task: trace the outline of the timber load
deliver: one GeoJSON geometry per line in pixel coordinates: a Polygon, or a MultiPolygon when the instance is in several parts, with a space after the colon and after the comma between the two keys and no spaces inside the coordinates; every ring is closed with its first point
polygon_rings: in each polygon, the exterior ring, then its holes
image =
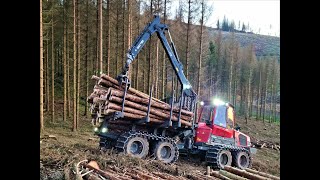
{"type": "Polygon", "coordinates": [[[117,80],[105,74],[101,74],[100,77],[93,75],[91,79],[96,81],[93,91],[87,100],[90,105],[90,112],[92,116],[92,121],[93,125],[98,126],[106,119],[112,119],[117,121],[110,121],[110,127],[121,128],[121,125],[125,126],[132,123],[141,122],[150,123],[151,125],[168,123],[172,124],[180,122],[182,127],[191,127],[192,125],[193,112],[181,109],[181,113],[179,107],[175,107],[171,104],[166,103],[149,95],[130,87],[125,90],[125,85],[121,86],[117,80]]]}

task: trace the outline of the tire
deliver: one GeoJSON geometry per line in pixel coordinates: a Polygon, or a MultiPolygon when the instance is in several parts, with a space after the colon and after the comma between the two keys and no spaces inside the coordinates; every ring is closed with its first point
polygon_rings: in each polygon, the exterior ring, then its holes
{"type": "Polygon", "coordinates": [[[246,153],[248,152],[243,151],[239,151],[239,152],[234,153],[233,159],[234,165],[235,166],[241,169],[250,168],[251,166],[251,159],[250,154],[246,153]]]}
{"type": "Polygon", "coordinates": [[[156,159],[161,161],[165,163],[172,163],[176,161],[178,157],[177,156],[177,152],[178,150],[174,144],[167,142],[163,141],[159,141],[155,146],[154,151],[154,155],[156,158],[156,159]]]}
{"type": "Polygon", "coordinates": [[[218,155],[218,161],[221,168],[224,168],[224,166],[231,166],[232,160],[232,156],[230,151],[226,150],[221,150],[219,154],[218,155]]]}
{"type": "Polygon", "coordinates": [[[214,168],[212,169],[223,169],[225,165],[226,166],[231,166],[232,162],[232,156],[230,151],[220,146],[216,146],[218,147],[213,147],[209,149],[206,153],[206,162],[214,168]]]}
{"type": "Polygon", "coordinates": [[[133,137],[128,140],[126,145],[124,149],[125,149],[125,153],[131,155],[135,157],[141,158],[145,158],[148,154],[149,150],[149,143],[147,139],[140,137],[136,137],[138,136],[134,137],[133,137]]]}

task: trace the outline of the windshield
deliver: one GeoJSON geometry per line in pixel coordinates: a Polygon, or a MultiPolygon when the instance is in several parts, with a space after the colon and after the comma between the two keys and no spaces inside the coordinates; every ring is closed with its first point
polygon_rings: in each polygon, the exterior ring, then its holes
{"type": "Polygon", "coordinates": [[[216,109],[214,120],[214,124],[219,126],[226,127],[226,106],[217,106],[216,109]]]}

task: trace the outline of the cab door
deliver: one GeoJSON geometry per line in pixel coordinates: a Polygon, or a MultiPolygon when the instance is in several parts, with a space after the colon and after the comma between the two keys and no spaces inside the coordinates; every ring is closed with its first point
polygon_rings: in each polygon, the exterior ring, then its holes
{"type": "Polygon", "coordinates": [[[227,108],[227,112],[226,123],[225,136],[223,137],[229,138],[233,138],[234,136],[234,117],[235,113],[233,108],[229,106],[227,108]]]}
{"type": "Polygon", "coordinates": [[[214,116],[213,123],[212,134],[217,136],[224,137],[226,136],[226,124],[227,126],[226,119],[226,114],[227,116],[226,110],[226,106],[222,106],[224,105],[220,106],[216,106],[214,109],[214,116]]]}

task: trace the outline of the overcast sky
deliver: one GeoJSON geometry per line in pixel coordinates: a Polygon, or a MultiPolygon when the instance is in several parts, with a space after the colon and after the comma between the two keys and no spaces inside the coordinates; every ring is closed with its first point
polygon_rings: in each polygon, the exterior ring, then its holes
{"type": "MultiPolygon", "coordinates": [[[[217,20],[220,19],[220,23],[224,16],[230,20],[234,20],[237,28],[238,26],[238,22],[244,22],[246,26],[249,22],[249,25],[252,29],[254,33],[259,33],[259,27],[260,29],[260,34],[276,36],[280,36],[280,0],[207,0],[208,4],[212,5],[213,9],[210,19],[207,21],[206,25],[212,27],[216,27],[217,20]]],[[[175,10],[179,4],[179,0],[172,0],[172,5],[171,9],[173,10],[172,15],[174,15],[175,10]]]]}

